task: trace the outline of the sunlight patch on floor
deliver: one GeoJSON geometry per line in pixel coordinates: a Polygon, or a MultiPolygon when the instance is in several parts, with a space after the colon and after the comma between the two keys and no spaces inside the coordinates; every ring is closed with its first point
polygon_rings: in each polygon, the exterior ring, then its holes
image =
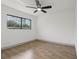
{"type": "Polygon", "coordinates": [[[33,59],[33,50],[31,49],[27,51],[26,51],[15,56],[11,57],[11,59],[33,59]]]}

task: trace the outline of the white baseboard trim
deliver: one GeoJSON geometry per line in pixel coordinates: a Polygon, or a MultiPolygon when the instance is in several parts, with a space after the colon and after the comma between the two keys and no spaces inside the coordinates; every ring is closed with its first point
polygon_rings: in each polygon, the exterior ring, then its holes
{"type": "Polygon", "coordinates": [[[1,50],[2,50],[15,47],[21,45],[25,43],[29,43],[37,39],[33,39],[33,40],[26,42],[19,43],[9,46],[1,48],[1,50]]]}
{"type": "Polygon", "coordinates": [[[45,41],[51,43],[55,43],[56,44],[68,46],[75,47],[75,45],[73,44],[64,43],[60,42],[50,41],[43,39],[36,39],[38,40],[45,41]]]}
{"type": "Polygon", "coordinates": [[[29,43],[36,40],[41,41],[52,43],[55,43],[56,44],[68,46],[75,47],[75,45],[71,44],[64,43],[60,42],[54,42],[46,40],[40,39],[34,39],[32,40],[27,42],[17,43],[19,44],[14,44],[14,45],[2,48],[0,49],[2,50],[15,47],[19,45],[21,45],[25,43],[29,43]]]}

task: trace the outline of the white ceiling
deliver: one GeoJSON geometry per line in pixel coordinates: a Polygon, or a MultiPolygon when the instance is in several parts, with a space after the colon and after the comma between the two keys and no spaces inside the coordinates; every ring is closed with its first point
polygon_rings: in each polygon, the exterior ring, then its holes
{"type": "MultiPolygon", "coordinates": [[[[52,9],[49,9],[45,10],[49,13],[52,13],[60,10],[73,9],[76,7],[76,0],[39,0],[42,6],[52,5],[52,9]]],[[[40,12],[40,11],[35,14],[33,13],[34,9],[24,7],[27,6],[34,6],[35,8],[36,5],[35,0],[5,0],[7,1],[3,0],[2,0],[2,4],[4,4],[10,7],[14,8],[23,12],[24,12],[34,15],[39,15],[44,13],[40,12]]]]}

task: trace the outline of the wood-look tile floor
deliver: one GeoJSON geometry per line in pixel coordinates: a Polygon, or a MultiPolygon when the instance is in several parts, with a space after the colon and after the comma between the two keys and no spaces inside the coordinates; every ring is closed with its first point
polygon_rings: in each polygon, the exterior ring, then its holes
{"type": "Polygon", "coordinates": [[[2,50],[1,57],[2,55],[1,59],[76,59],[76,57],[75,48],[71,46],[67,46],[59,44],[51,43],[37,40],[34,41],[20,45],[12,48],[7,48],[9,49],[2,50]]]}

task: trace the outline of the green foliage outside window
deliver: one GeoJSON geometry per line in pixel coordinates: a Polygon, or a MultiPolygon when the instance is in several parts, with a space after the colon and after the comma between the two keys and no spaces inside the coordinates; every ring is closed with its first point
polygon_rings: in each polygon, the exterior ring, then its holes
{"type": "Polygon", "coordinates": [[[7,15],[8,20],[7,21],[7,27],[10,29],[31,29],[31,20],[29,19],[16,16],[11,15],[7,15]]]}

